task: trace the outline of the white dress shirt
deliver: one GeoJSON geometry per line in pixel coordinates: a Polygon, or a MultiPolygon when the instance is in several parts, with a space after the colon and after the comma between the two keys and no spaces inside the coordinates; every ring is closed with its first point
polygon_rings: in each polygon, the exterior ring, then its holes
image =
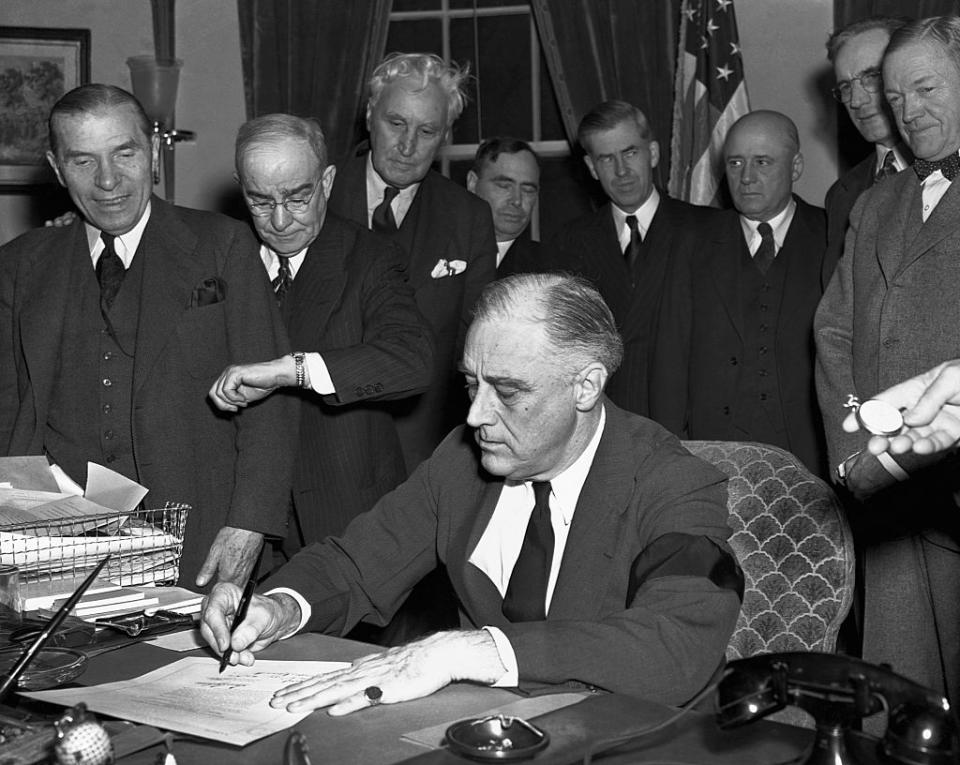
{"type": "Polygon", "coordinates": [[[909,163],[905,159],[899,144],[891,148],[886,147],[880,144],[875,144],[876,158],[874,169],[875,174],[881,170],[886,154],[891,150],[894,154],[894,167],[899,172],[909,167],[909,163]]]}
{"type": "MultiPolygon", "coordinates": [[[[383,200],[387,184],[372,165],[372,152],[367,155],[366,172],[366,182],[367,218],[368,228],[372,228],[372,220],[374,211],[383,200]]],[[[404,219],[412,204],[420,185],[419,182],[399,190],[398,194],[391,203],[391,207],[397,226],[401,226],[404,219]]]]}
{"type": "Polygon", "coordinates": [[[497,255],[496,266],[498,268],[515,240],[514,238],[509,240],[501,241],[497,241],[497,255]]]}
{"type": "Polygon", "coordinates": [[[621,209],[615,204],[611,203],[613,213],[615,229],[618,233],[621,252],[625,251],[630,242],[631,234],[630,230],[626,223],[626,218],[631,215],[637,216],[638,228],[641,238],[644,239],[652,223],[653,218],[659,205],[660,196],[655,186],[645,201],[634,213],[629,213],[621,209]]]}
{"type": "Polygon", "coordinates": [[[939,203],[942,198],[950,187],[951,183],[942,173],[940,170],[936,170],[921,182],[922,198],[922,219],[925,223],[930,215],[939,203]]]}
{"type": "MultiPolygon", "coordinates": [[[[320,353],[316,352],[305,352],[304,360],[310,389],[321,395],[331,395],[335,393],[335,387],[320,353]]],[[[280,256],[265,244],[260,245],[260,256],[271,282],[278,276],[280,268],[280,256]]],[[[308,248],[304,248],[296,254],[287,257],[291,276],[294,280],[305,259],[308,248]]]]}
{"type": "MultiPolygon", "coordinates": [[[[151,213],[151,205],[149,201],[141,218],[133,228],[128,232],[115,238],[114,245],[117,254],[123,263],[125,269],[129,269],[140,242],[151,213]]],[[[101,230],[88,223],[84,223],[92,262],[95,267],[105,247],[101,235],[101,230]]]]}
{"type": "MultiPolygon", "coordinates": [[[[767,222],[771,227],[775,243],[775,256],[780,252],[797,207],[795,200],[791,197],[786,207],[779,213],[767,222]]],[[[751,257],[755,255],[761,244],[762,238],[757,229],[761,221],[752,220],[741,215],[740,220],[742,229],[751,257]]]]}

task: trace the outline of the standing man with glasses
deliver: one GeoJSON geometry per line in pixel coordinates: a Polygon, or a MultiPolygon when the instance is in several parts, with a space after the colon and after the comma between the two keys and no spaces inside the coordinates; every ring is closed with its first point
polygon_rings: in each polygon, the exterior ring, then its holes
{"type": "Polygon", "coordinates": [[[139,103],[130,93],[110,85],[88,84],[68,92],[54,105],[49,120],[49,162],[80,212],[72,224],[29,231],[0,250],[0,455],[44,454],[77,482],[85,482],[88,461],[103,464],[148,487],[148,505],[161,508],[166,501],[190,504],[180,565],[180,582],[192,588],[216,581],[245,582],[260,552],[264,536],[283,534],[294,446],[290,433],[296,426],[296,402],[277,398],[228,417],[211,408],[205,394],[218,373],[228,364],[280,356],[288,347],[281,320],[257,255],[256,243],[246,226],[225,216],[173,206],[152,195],[152,172],[159,160],[159,141],[139,103]]]}
{"type": "Polygon", "coordinates": [[[834,98],[843,105],[853,124],[874,150],[863,160],[839,178],[828,190],[825,201],[828,224],[828,243],[822,277],[825,288],[842,253],[851,210],[860,194],[875,183],[909,166],[913,156],[901,140],[883,94],[882,57],[892,33],[907,23],[905,18],[881,16],[859,21],[833,33],[826,43],[828,58],[833,67],[837,85],[831,90],[834,98]]]}
{"type": "Polygon", "coordinates": [[[283,388],[285,394],[300,399],[300,437],[293,486],[294,521],[286,539],[288,552],[344,530],[348,522],[405,479],[406,472],[396,428],[382,402],[406,398],[422,392],[430,381],[433,353],[430,335],[406,279],[403,253],[388,239],[329,213],[326,206],[337,168],[328,164],[324,138],[318,122],[285,114],[272,114],[253,119],[240,128],[236,142],[236,176],[261,243],[260,255],[275,290],[294,353],[269,360],[226,368],[209,392],[212,402],[223,411],[236,411],[283,388]]]}
{"type": "Polygon", "coordinates": [[[957,506],[960,477],[955,454],[944,460],[941,455],[873,453],[867,449],[870,433],[844,431],[851,396],[863,401],[960,353],[960,182],[960,16],[942,16],[910,22],[893,33],[882,60],[884,93],[899,130],[916,159],[912,168],[872,186],[860,196],[851,214],[845,250],[816,315],[817,387],[832,465],[837,468],[837,478],[862,504],[848,507],[864,565],[863,658],[871,662],[889,662],[894,670],[946,696],[955,705],[960,702],[960,511],[957,506]]]}

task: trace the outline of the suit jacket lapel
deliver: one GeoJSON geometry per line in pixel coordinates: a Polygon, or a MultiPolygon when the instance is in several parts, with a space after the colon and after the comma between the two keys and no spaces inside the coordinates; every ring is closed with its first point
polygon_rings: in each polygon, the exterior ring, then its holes
{"type": "Polygon", "coordinates": [[[611,563],[618,544],[622,515],[627,508],[635,486],[631,444],[623,428],[624,413],[606,402],[606,420],[605,429],[576,507],[554,591],[548,616],[550,620],[583,619],[596,613],[600,603],[596,593],[607,591],[606,583],[611,574],[611,563]]]}
{"type": "Polygon", "coordinates": [[[715,244],[708,255],[714,277],[713,281],[722,303],[730,318],[732,324],[742,340],[743,336],[743,322],[741,312],[740,260],[745,244],[739,216],[735,211],[731,210],[724,217],[724,222],[719,228],[715,244]]]}
{"type": "Polygon", "coordinates": [[[960,202],[960,183],[953,182],[928,218],[919,228],[914,239],[907,243],[898,271],[904,269],[947,237],[956,233],[960,224],[957,218],[956,211],[960,202]]]}
{"type": "Polygon", "coordinates": [[[409,255],[408,278],[414,289],[432,281],[431,274],[437,261],[433,260],[437,253],[448,253],[448,244],[452,239],[449,229],[449,219],[445,216],[426,213],[422,211],[436,211],[446,209],[443,201],[437,194],[437,174],[432,169],[423,180],[401,225],[396,240],[409,255]]]}
{"type": "Polygon", "coordinates": [[[134,368],[134,395],[148,378],[150,371],[166,345],[172,338],[176,324],[181,314],[190,307],[191,291],[201,280],[200,264],[194,254],[198,242],[195,235],[176,220],[171,206],[154,196],[151,203],[151,214],[135,257],[143,257],[143,277],[134,368]]]}
{"type": "Polygon", "coordinates": [[[877,219],[881,224],[878,228],[879,233],[876,244],[878,261],[882,273],[888,285],[904,259],[907,247],[914,241],[922,226],[920,186],[915,174],[909,171],[887,179],[870,192],[881,195],[878,201],[876,213],[877,219]]]}
{"type": "Polygon", "coordinates": [[[294,345],[303,345],[309,341],[315,341],[324,334],[332,311],[338,302],[346,284],[346,278],[344,266],[347,255],[343,228],[336,219],[328,215],[320,234],[311,245],[294,281],[290,297],[290,316],[298,319],[297,323],[287,327],[294,345]]]}
{"type": "Polygon", "coordinates": [[[448,557],[448,565],[453,561],[462,561],[463,565],[459,572],[450,571],[451,576],[462,575],[465,594],[460,603],[470,610],[469,615],[474,624],[497,624],[497,620],[491,621],[490,617],[499,618],[502,599],[497,589],[484,572],[469,562],[469,558],[479,541],[490,520],[498,502],[503,485],[502,480],[485,481],[479,488],[480,496],[475,506],[468,497],[464,502],[464,507],[468,507],[472,517],[455,531],[456,537],[453,539],[448,557]]]}
{"type": "MultiPolygon", "coordinates": [[[[818,275],[821,270],[821,262],[817,259],[823,257],[826,243],[823,239],[816,243],[811,232],[810,215],[817,213],[801,199],[796,197],[797,207],[780,252],[776,256],[778,260],[783,259],[786,270],[784,277],[787,288],[783,290],[782,304],[780,310],[780,317],[788,317],[802,315],[811,298],[809,288],[804,285],[819,285],[818,275]]],[[[789,321],[778,322],[780,332],[787,333],[789,321]]]]}

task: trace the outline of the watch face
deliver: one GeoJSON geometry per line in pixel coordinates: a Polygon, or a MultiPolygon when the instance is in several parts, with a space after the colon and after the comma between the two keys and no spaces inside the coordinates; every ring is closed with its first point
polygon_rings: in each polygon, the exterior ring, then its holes
{"type": "Polygon", "coordinates": [[[901,411],[889,403],[875,399],[870,399],[861,404],[856,413],[857,419],[863,428],[874,435],[887,436],[897,435],[902,430],[904,423],[901,411]]]}

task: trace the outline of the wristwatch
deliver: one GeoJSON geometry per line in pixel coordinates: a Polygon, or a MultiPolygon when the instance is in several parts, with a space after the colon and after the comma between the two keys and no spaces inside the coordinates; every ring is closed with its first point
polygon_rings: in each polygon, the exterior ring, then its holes
{"type": "Polygon", "coordinates": [[[296,388],[305,388],[305,369],[304,365],[305,359],[305,352],[292,352],[292,356],[295,362],[296,388]]]}

